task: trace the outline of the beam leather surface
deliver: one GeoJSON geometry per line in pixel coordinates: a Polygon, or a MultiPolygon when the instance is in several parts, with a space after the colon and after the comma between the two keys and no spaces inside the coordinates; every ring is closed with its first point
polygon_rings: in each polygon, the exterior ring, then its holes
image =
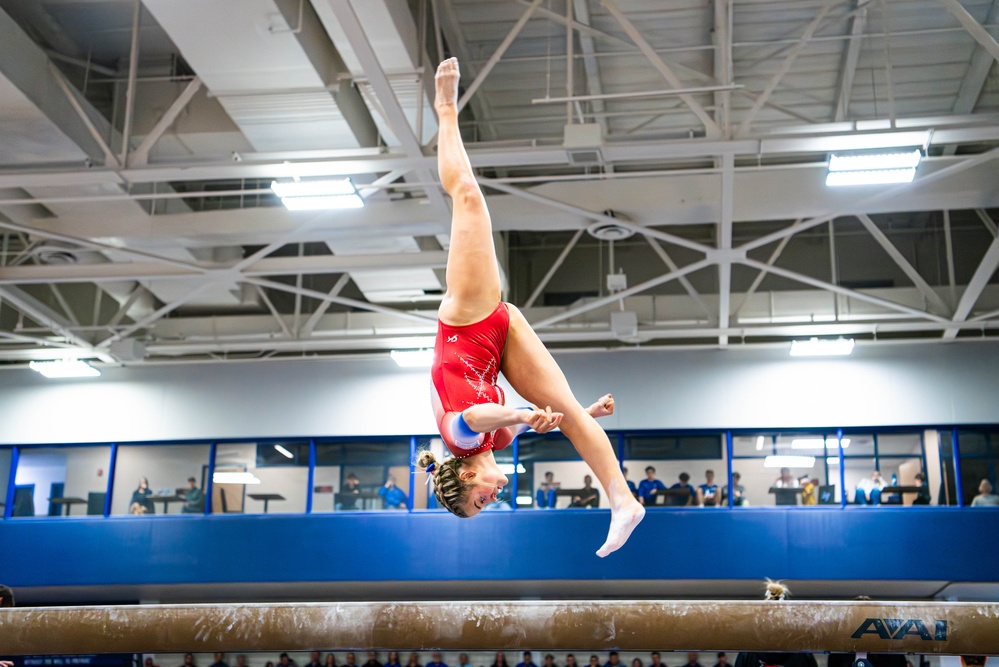
{"type": "Polygon", "coordinates": [[[999,654],[999,604],[908,602],[620,601],[614,602],[549,601],[545,602],[462,602],[229,605],[156,605],[127,607],[27,608],[0,610],[0,655],[262,650],[365,649],[430,650],[510,650],[527,648],[559,650],[701,650],[809,652],[900,652],[948,654],[999,654]]]}

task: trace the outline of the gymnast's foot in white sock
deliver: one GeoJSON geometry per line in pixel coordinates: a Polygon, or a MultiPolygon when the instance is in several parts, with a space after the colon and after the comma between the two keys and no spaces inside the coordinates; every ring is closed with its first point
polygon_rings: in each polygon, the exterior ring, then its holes
{"type": "Polygon", "coordinates": [[[460,77],[459,68],[457,59],[452,57],[442,62],[438,67],[435,77],[436,92],[435,103],[435,108],[440,108],[456,104],[458,99],[458,84],[460,77]]]}
{"type": "Polygon", "coordinates": [[[622,547],[627,541],[635,527],[641,522],[645,515],[645,508],[630,496],[623,506],[612,510],[611,523],[605,543],[596,553],[600,558],[604,557],[622,547]]]}

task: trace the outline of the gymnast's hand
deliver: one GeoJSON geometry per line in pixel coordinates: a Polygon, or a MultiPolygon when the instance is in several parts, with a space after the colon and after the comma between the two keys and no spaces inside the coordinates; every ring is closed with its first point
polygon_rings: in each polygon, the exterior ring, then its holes
{"type": "Polygon", "coordinates": [[[537,407],[530,413],[524,412],[524,422],[538,433],[546,433],[557,428],[564,414],[560,412],[552,412],[550,405],[543,410],[537,407]]]}

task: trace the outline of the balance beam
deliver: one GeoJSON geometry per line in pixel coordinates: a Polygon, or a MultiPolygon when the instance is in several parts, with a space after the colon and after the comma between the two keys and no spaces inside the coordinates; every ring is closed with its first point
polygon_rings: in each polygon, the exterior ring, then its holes
{"type": "Polygon", "coordinates": [[[717,650],[771,652],[845,652],[947,654],[999,654],[999,604],[921,602],[701,601],[541,601],[507,602],[449,602],[161,605],[24,608],[0,609],[0,657],[14,655],[218,651],[365,650],[495,650],[652,651],[717,650]]]}

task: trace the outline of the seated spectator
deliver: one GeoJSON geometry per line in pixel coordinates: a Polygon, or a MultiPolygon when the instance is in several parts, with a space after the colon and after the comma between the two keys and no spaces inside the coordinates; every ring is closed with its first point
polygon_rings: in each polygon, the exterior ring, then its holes
{"type": "Polygon", "coordinates": [[[810,478],[809,475],[804,475],[798,480],[803,489],[802,494],[802,505],[816,505],[818,501],[818,494],[819,480],[816,478],[810,478]]]}
{"type": "Polygon", "coordinates": [[[664,663],[661,662],[661,657],[659,652],[651,652],[651,660],[650,667],[666,667],[664,663]]]}
{"type": "Polygon", "coordinates": [[[295,667],[296,664],[294,660],[291,659],[288,653],[281,653],[279,657],[279,667],[295,667]]]}
{"type": "MultiPolygon", "coordinates": [[[[152,657],[146,657],[144,661],[144,667],[157,667],[159,666],[154,663],[154,661],[152,657]]],[[[14,663],[7,663],[11,665],[14,663]]]]}
{"type": "Polygon", "coordinates": [[[679,482],[671,486],[670,490],[682,489],[688,491],[689,497],[679,494],[672,496],[668,496],[669,504],[675,506],[683,506],[692,505],[696,500],[696,491],[694,487],[689,484],[690,476],[685,472],[681,472],[679,476],[679,482]]]}
{"type": "MultiPolygon", "coordinates": [[[[423,667],[419,661],[419,655],[415,652],[411,652],[408,660],[407,667],[423,667]]],[[[505,664],[504,667],[508,667],[505,664]]]]}
{"type": "Polygon", "coordinates": [[[8,587],[4,585],[0,585],[0,608],[14,607],[14,595],[12,590],[8,587]]]}
{"type": "MultiPolygon", "coordinates": [[[[337,663],[336,658],[334,653],[331,652],[327,654],[325,662],[325,667],[337,667],[337,663]]],[[[422,667],[421,665],[417,667],[422,667]]]]}
{"type": "Polygon", "coordinates": [[[544,480],[539,487],[536,494],[537,508],[556,508],[556,491],[560,486],[560,482],[555,482],[553,472],[549,471],[544,473],[544,480]]]}
{"type": "Polygon", "coordinates": [[[373,651],[367,651],[367,661],[363,667],[383,667],[381,662],[377,660],[377,652],[373,651]]]}
{"type": "Polygon", "coordinates": [[[915,505],[929,505],[931,501],[931,497],[927,481],[926,476],[922,471],[915,474],[915,481],[919,488],[917,495],[912,504],[915,505]]]}
{"type": "Polygon", "coordinates": [[[214,661],[210,667],[229,667],[224,661],[224,653],[216,652],[214,655],[214,661]]]}
{"type": "Polygon", "coordinates": [[[994,494],[992,485],[988,479],[983,479],[979,486],[979,494],[974,497],[971,504],[972,507],[999,506],[999,495],[994,494]]]}
{"type": "Polygon", "coordinates": [[[152,500],[149,498],[153,493],[149,486],[148,478],[140,476],[137,489],[133,492],[129,508],[129,513],[134,515],[149,514],[154,513],[155,509],[152,500]]]}
{"type": "Polygon", "coordinates": [[[345,657],[345,665],[348,667],[355,667],[356,663],[355,653],[351,652],[348,652],[345,657]]]}
{"type": "Polygon", "coordinates": [[[643,667],[642,659],[638,658],[634,658],[632,662],[632,666],[630,667],[643,667]]]}
{"type": "Polygon", "coordinates": [[[699,652],[687,652],[687,660],[686,667],[702,667],[698,661],[699,656],[699,652]]]}
{"type": "Polygon", "coordinates": [[[661,491],[665,491],[666,487],[663,483],[655,478],[656,469],[652,466],[645,467],[646,478],[639,483],[638,488],[638,499],[641,504],[649,506],[656,504],[656,495],[661,491]]]}
{"type": "Polygon", "coordinates": [[[855,493],[855,503],[860,504],[876,505],[880,504],[881,490],[887,485],[884,479],[878,470],[874,470],[871,474],[869,478],[862,479],[857,485],[855,493]]]}
{"type": "Polygon", "coordinates": [[[718,497],[718,486],[715,482],[715,475],[714,471],[709,469],[705,471],[706,482],[697,487],[697,504],[703,506],[716,506],[718,497]]]}
{"type": "Polygon", "coordinates": [[[609,654],[609,658],[607,662],[604,667],[619,667],[620,664],[619,659],[619,655],[617,651],[611,651],[609,654]]]}
{"type": "Polygon", "coordinates": [[[236,667],[247,667],[246,660],[247,660],[245,655],[238,655],[236,661],[236,667]]]}
{"type": "Polygon", "coordinates": [[[349,472],[338,496],[338,501],[335,506],[335,510],[357,510],[356,503],[357,499],[351,496],[356,496],[360,494],[360,484],[359,479],[352,473],[349,472]]]}
{"type": "Polygon", "coordinates": [[[638,491],[636,486],[628,477],[628,469],[623,467],[623,474],[626,480],[629,490],[636,499],[638,498],[638,491]]]}
{"type": "Polygon", "coordinates": [[[543,661],[543,667],[558,667],[554,661],[554,656],[551,654],[546,654],[543,661]]]}
{"type": "Polygon", "coordinates": [[[459,656],[458,667],[472,667],[467,653],[460,653],[459,656]]]}
{"type": "Polygon", "coordinates": [[[378,492],[383,501],[383,505],[385,509],[406,509],[408,499],[407,494],[398,487],[394,476],[389,475],[385,484],[380,488],[378,492]]]}
{"type": "Polygon", "coordinates": [[[438,651],[434,651],[432,654],[432,663],[427,663],[427,667],[448,667],[445,662],[443,664],[441,653],[438,651]]]}
{"type": "Polygon", "coordinates": [[[799,488],[799,481],[791,475],[789,468],[780,468],[780,475],[773,484],[773,487],[778,488],[799,488]]]}
{"type": "Polygon", "coordinates": [[[197,487],[197,480],[193,477],[189,477],[187,481],[190,487],[183,496],[185,503],[181,509],[183,513],[203,513],[205,505],[205,496],[201,489],[197,487]]]}
{"type": "MultiPolygon", "coordinates": [[[[742,506],[746,504],[745,493],[745,488],[740,484],[741,476],[739,472],[732,472],[732,481],[734,490],[733,495],[733,506],[742,506]]],[[[729,486],[725,485],[722,490],[721,497],[723,505],[728,503],[729,486]]]]}
{"type": "Polygon", "coordinates": [[[522,662],[518,663],[516,667],[538,667],[532,660],[532,655],[530,651],[525,651],[523,654],[523,658],[522,662]]]}
{"type": "Polygon", "coordinates": [[[494,660],[491,667],[509,667],[509,666],[506,660],[505,655],[502,651],[496,653],[494,660]]]}
{"type": "Polygon", "coordinates": [[[595,655],[591,655],[589,661],[589,667],[600,667],[599,658],[595,655]]]}
{"type": "Polygon", "coordinates": [[[597,508],[599,505],[599,490],[592,487],[592,477],[589,475],[584,475],[584,485],[579,494],[575,495],[570,506],[575,507],[597,508]]]}
{"type": "Polygon", "coordinates": [[[717,662],[713,667],[728,667],[727,658],[726,653],[720,651],[717,655],[717,662]]]}
{"type": "Polygon", "coordinates": [[[398,651],[390,651],[387,658],[385,663],[385,667],[401,667],[398,651]]]}
{"type": "Polygon", "coordinates": [[[194,657],[192,653],[186,653],[183,659],[184,661],[181,667],[195,667],[195,662],[194,657]]]}
{"type": "Polygon", "coordinates": [[[324,667],[320,661],[320,653],[317,651],[312,651],[310,655],[310,662],[305,667],[324,667]]]}
{"type": "Polygon", "coordinates": [[[565,667],[579,667],[576,662],[575,656],[571,653],[566,655],[566,663],[565,667]]]}

